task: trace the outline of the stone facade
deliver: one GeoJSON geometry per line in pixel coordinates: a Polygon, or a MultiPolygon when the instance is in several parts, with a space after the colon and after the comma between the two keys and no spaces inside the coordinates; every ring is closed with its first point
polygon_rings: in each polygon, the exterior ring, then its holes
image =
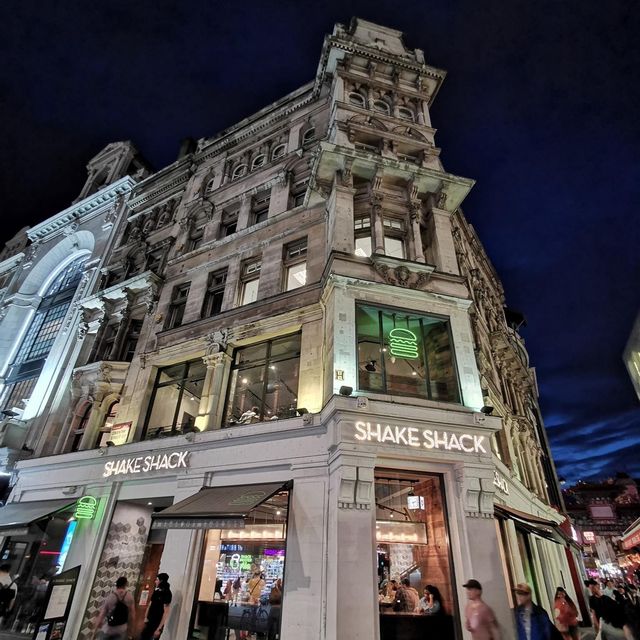
{"type": "MultiPolygon", "coordinates": [[[[26,292],[11,269],[37,271],[41,255],[59,258],[42,265],[49,272],[74,250],[91,255],[62,329],[20,418],[33,459],[19,463],[12,500],[21,501],[88,492],[99,498],[106,517],[98,529],[83,528],[68,558],[69,567],[81,560],[81,550],[92,549],[91,559],[83,565],[80,594],[97,593],[101,544],[110,537],[109,521],[119,501],[163,495],[177,502],[204,487],[292,480],[282,638],[379,638],[375,567],[375,482],[379,468],[440,475],[446,501],[424,480],[438,513],[428,524],[433,546],[419,560],[437,581],[452,572],[445,598],[463,635],[457,603],[465,599],[462,583],[471,576],[480,579],[508,637],[511,628],[509,580],[524,575],[524,559],[497,534],[493,503],[511,503],[496,493],[498,470],[513,485],[519,511],[555,525],[562,521],[555,477],[537,403],[536,380],[521,339],[506,315],[501,284],[460,207],[474,181],[444,171],[429,111],[446,73],[426,64],[423,51],[405,48],[400,32],[356,19],[348,28],[338,25],[324,43],[315,80],[217,136],[186,144],[176,162],[152,175],[136,164],[133,177],[115,179],[136,158],[130,148],[111,146],[89,166],[90,178],[75,206],[27,233],[32,243],[24,251],[19,238],[12,242],[0,269],[15,292],[26,292]],[[362,314],[367,312],[418,323],[430,343],[424,369],[409,363],[401,375],[390,337],[374,359],[363,359],[362,314]],[[150,479],[103,479],[104,461],[176,448],[192,452],[188,471],[151,474],[150,479]],[[403,434],[428,430],[441,444],[407,446],[402,436],[363,440],[354,435],[363,424],[393,425],[403,434]],[[262,390],[243,392],[243,357],[251,362],[250,348],[267,349],[262,390]],[[270,378],[277,359],[287,340],[300,340],[287,378],[270,378]],[[86,217],[101,230],[100,240],[84,240],[86,217]],[[45,374],[55,355],[55,376],[45,374]],[[474,450],[466,443],[494,443],[474,450]]],[[[177,600],[169,624],[171,637],[187,637],[198,572],[202,531],[169,531],[160,568],[170,573],[177,600]]],[[[7,368],[12,362],[13,327],[28,320],[21,307],[37,304],[19,294],[2,293],[6,314],[0,329],[0,357],[7,368]]],[[[78,595],[74,607],[77,621],[96,598],[78,595]]],[[[540,575],[539,600],[549,603],[540,575]]],[[[554,570],[562,565],[562,551],[555,552],[554,570]]],[[[79,637],[79,621],[65,637],[79,637]]],[[[35,297],[40,281],[27,290],[35,297]]]]}

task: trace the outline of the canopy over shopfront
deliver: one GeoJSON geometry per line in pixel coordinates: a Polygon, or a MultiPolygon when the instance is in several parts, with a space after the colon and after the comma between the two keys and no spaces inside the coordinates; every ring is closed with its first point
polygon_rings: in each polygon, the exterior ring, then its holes
{"type": "Polygon", "coordinates": [[[204,487],[197,493],[163,510],[152,515],[154,528],[165,529],[237,529],[245,527],[245,520],[250,513],[281,491],[288,488],[290,483],[265,483],[261,484],[215,487],[204,487]]]}
{"type": "Polygon", "coordinates": [[[567,541],[558,529],[558,525],[553,521],[537,516],[520,511],[506,505],[494,505],[496,516],[511,519],[526,530],[530,532],[553,541],[564,545],[567,541]]]}
{"type": "Polygon", "coordinates": [[[29,525],[69,507],[75,503],[76,499],[63,499],[61,500],[54,500],[10,503],[0,509],[0,535],[5,536],[10,536],[21,535],[27,533],[29,525]]]}
{"type": "Polygon", "coordinates": [[[640,517],[625,531],[621,539],[622,548],[625,550],[630,550],[636,547],[640,547],[640,517]]]}

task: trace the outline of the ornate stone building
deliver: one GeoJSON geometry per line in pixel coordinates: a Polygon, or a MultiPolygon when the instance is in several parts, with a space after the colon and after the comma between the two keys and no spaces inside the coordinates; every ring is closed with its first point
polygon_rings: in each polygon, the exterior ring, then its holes
{"type": "MultiPolygon", "coordinates": [[[[407,49],[399,32],[356,19],[347,29],[339,24],[325,40],[315,80],[217,136],[185,143],[175,163],[147,177],[123,178],[128,198],[121,198],[93,262],[81,264],[85,276],[79,289],[64,285],[69,304],[62,318],[55,381],[46,375],[52,350],[19,417],[32,457],[20,462],[4,520],[6,554],[25,576],[35,569],[23,557],[38,541],[34,526],[67,539],[62,521],[82,498],[96,502],[94,518],[77,521],[63,567],[82,566],[64,638],[88,638],[98,606],[116,574],[128,574],[142,608],[157,569],[170,573],[175,602],[167,627],[171,638],[213,637],[218,624],[289,638],[341,638],[466,637],[461,612],[466,579],[479,578],[508,638],[511,632],[510,582],[526,578],[534,584],[537,600],[547,606],[557,583],[572,590],[564,539],[555,529],[564,519],[538,407],[535,378],[494,271],[460,208],[474,181],[448,173],[441,163],[429,112],[446,73],[425,63],[423,51],[407,49]],[[447,614],[440,618],[395,616],[391,580],[406,579],[419,588],[434,583],[441,593],[447,614]],[[285,579],[281,604],[265,604],[278,577],[285,579]],[[235,597],[230,606],[213,598],[220,579],[235,597]],[[17,522],[29,531],[25,540],[14,532],[17,522]],[[121,532],[135,532],[135,545],[121,532]]],[[[70,213],[92,201],[106,203],[116,184],[99,162],[91,165],[91,180],[105,184],[96,194],[87,185],[70,213]]],[[[7,372],[16,360],[8,343],[22,349],[1,324],[7,372]]],[[[24,266],[7,255],[0,273],[24,266]]],[[[80,225],[64,237],[72,244],[80,225]]]]}

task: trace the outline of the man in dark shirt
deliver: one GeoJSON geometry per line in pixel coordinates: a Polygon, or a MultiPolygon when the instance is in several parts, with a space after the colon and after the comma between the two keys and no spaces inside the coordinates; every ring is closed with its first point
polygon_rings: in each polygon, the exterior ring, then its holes
{"type": "Polygon", "coordinates": [[[169,577],[167,573],[159,573],[155,581],[155,589],[151,597],[145,616],[145,624],[139,640],[157,640],[160,636],[164,628],[169,612],[172,595],[168,581],[169,577]]]}

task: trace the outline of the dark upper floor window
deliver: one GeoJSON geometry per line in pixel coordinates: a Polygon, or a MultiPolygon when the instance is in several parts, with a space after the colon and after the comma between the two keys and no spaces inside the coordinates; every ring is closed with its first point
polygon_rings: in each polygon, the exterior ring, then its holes
{"type": "Polygon", "coordinates": [[[238,216],[238,210],[236,209],[231,211],[224,211],[222,217],[219,235],[219,239],[225,238],[237,232],[238,216]]]}
{"type": "Polygon", "coordinates": [[[402,119],[412,122],[416,121],[415,120],[415,115],[412,109],[405,107],[398,107],[398,116],[402,119]]]}
{"type": "Polygon", "coordinates": [[[203,304],[202,317],[209,317],[220,313],[222,306],[225,290],[227,275],[227,270],[225,269],[209,274],[208,282],[203,304]]]}
{"type": "Polygon", "coordinates": [[[127,362],[131,362],[133,358],[140,336],[143,324],[143,319],[130,319],[120,356],[121,360],[127,362]]]}
{"type": "Polygon", "coordinates": [[[460,398],[452,345],[448,321],[441,318],[419,315],[409,312],[362,305],[358,305],[356,310],[358,362],[358,390],[406,396],[415,396],[438,401],[459,402],[460,398]]]}
{"type": "Polygon", "coordinates": [[[272,159],[276,159],[284,156],[286,151],[286,144],[279,144],[273,149],[272,154],[272,159]]]}
{"type": "Polygon", "coordinates": [[[206,371],[204,362],[200,359],[163,367],[158,370],[144,427],[143,438],[166,435],[193,430],[198,413],[206,371]]]}
{"type": "Polygon", "coordinates": [[[150,270],[157,274],[160,274],[162,270],[164,261],[165,251],[164,249],[154,249],[147,254],[146,261],[145,270],[150,270]]]}
{"type": "Polygon", "coordinates": [[[300,351],[300,333],[237,349],[234,355],[229,388],[225,421],[225,425],[243,424],[296,416],[300,351]]]}
{"type": "Polygon", "coordinates": [[[390,108],[388,103],[384,100],[378,99],[373,102],[373,110],[377,112],[382,114],[389,115],[390,113],[390,108]]]}
{"type": "Polygon", "coordinates": [[[266,160],[266,155],[264,154],[259,154],[254,158],[252,162],[251,169],[252,171],[257,169],[261,167],[265,164],[266,160]]]}
{"type": "Polygon", "coordinates": [[[232,175],[232,180],[238,179],[246,175],[248,168],[246,164],[238,164],[234,169],[232,175]]]}
{"type": "Polygon", "coordinates": [[[366,107],[366,100],[364,96],[359,92],[350,92],[348,95],[348,100],[350,104],[364,108],[366,107]]]}
{"type": "Polygon", "coordinates": [[[194,251],[202,245],[204,236],[204,228],[202,227],[191,230],[187,242],[186,251],[189,252],[194,251]]]}
{"type": "Polygon", "coordinates": [[[171,329],[180,326],[182,322],[190,288],[190,283],[184,283],[174,287],[167,315],[166,329],[171,329]]]}
{"type": "Polygon", "coordinates": [[[292,207],[296,207],[304,204],[309,183],[309,178],[296,182],[292,187],[291,192],[291,203],[292,207]]]}
{"type": "Polygon", "coordinates": [[[304,133],[302,137],[302,145],[304,146],[310,144],[316,140],[316,131],[314,127],[307,129],[304,133]]]}
{"type": "Polygon", "coordinates": [[[270,203],[270,193],[262,193],[253,198],[251,205],[251,220],[252,224],[257,224],[267,220],[270,203]]]}

